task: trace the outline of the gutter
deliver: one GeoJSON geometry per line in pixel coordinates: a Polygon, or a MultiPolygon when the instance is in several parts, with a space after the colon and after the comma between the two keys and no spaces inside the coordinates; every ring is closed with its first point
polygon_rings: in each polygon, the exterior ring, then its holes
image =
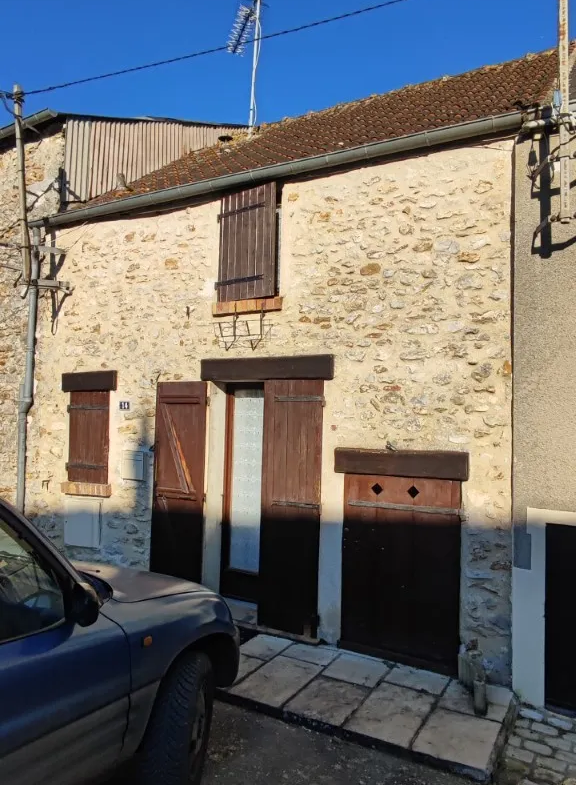
{"type": "MultiPolygon", "coordinates": [[[[34,128],[35,126],[52,119],[62,116],[62,113],[49,109],[45,109],[23,119],[23,129],[34,128]]],[[[15,136],[14,123],[0,128],[0,140],[1,140],[15,136]]]]}
{"type": "Polygon", "coordinates": [[[141,210],[169,204],[208,194],[216,194],[227,190],[254,185],[264,181],[294,177],[346,165],[354,164],[425,148],[497,133],[519,131],[522,125],[524,113],[517,111],[505,114],[413,134],[284,163],[270,165],[238,173],[221,176],[181,186],[172,187],[149,193],[127,197],[103,204],[89,206],[31,222],[30,226],[47,228],[75,224],[109,216],[125,215],[141,210]]]}
{"type": "Polygon", "coordinates": [[[16,505],[17,509],[24,513],[26,481],[27,437],[27,422],[28,414],[33,403],[34,373],[36,334],[38,311],[38,294],[39,260],[38,247],[40,239],[40,232],[37,228],[33,230],[34,246],[31,259],[31,271],[28,296],[28,310],[27,333],[25,356],[25,368],[24,381],[20,388],[20,394],[18,402],[17,439],[17,468],[16,505]]]}

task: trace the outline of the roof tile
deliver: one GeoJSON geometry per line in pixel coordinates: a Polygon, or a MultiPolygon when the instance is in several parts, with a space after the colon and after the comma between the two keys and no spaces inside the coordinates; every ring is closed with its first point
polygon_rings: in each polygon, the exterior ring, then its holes
{"type": "Polygon", "coordinates": [[[130,191],[112,191],[96,198],[89,204],[97,204],[201,181],[224,175],[341,150],[468,121],[499,115],[545,103],[550,100],[557,73],[557,50],[549,50],[504,63],[485,67],[453,77],[442,77],[433,81],[409,86],[380,95],[375,95],[349,103],[336,105],[325,110],[261,126],[251,138],[241,134],[232,141],[193,152],[130,184],[130,191]]]}

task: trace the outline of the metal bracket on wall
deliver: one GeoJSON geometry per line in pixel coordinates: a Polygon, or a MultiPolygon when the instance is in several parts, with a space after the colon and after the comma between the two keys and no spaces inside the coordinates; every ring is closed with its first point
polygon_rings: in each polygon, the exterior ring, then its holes
{"type": "Polygon", "coordinates": [[[70,294],[73,292],[73,288],[69,282],[58,281],[51,279],[39,279],[36,283],[39,289],[61,291],[66,294],[70,294]]]}
{"type": "Polygon", "coordinates": [[[232,348],[235,344],[244,345],[248,344],[254,351],[262,341],[270,338],[272,327],[271,323],[264,318],[265,313],[262,307],[258,320],[239,320],[239,314],[235,312],[231,317],[231,321],[220,320],[214,326],[215,334],[220,345],[224,347],[226,351],[232,348]]]}

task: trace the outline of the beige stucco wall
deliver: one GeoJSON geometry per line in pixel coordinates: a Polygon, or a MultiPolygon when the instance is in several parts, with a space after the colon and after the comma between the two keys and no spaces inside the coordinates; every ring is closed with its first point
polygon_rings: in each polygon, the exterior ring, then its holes
{"type": "MultiPolygon", "coordinates": [[[[27,301],[20,298],[20,290],[13,285],[19,273],[0,266],[0,495],[13,501],[16,481],[16,431],[18,390],[24,374],[24,348],[27,314],[27,301]]],[[[28,192],[27,202],[30,216],[35,217],[58,211],[59,197],[56,184],[63,159],[64,139],[59,129],[47,129],[42,136],[26,144],[26,161],[28,192]]],[[[18,220],[19,194],[18,188],[16,155],[14,147],[0,149],[0,265],[7,265],[21,268],[21,256],[19,248],[6,248],[1,243],[20,243],[20,231],[18,220]]]]}
{"type": "MultiPolygon", "coordinates": [[[[324,422],[323,517],[320,592],[332,629],[337,622],[338,608],[329,598],[339,590],[339,539],[341,535],[342,482],[331,470],[336,446],[469,450],[472,475],[464,487],[462,638],[479,638],[495,678],[507,679],[509,656],[510,497],[510,379],[509,300],[511,169],[512,140],[438,152],[284,186],[282,199],[280,281],[284,310],[266,316],[267,336],[253,352],[258,355],[335,353],[336,379],[327,383],[324,422]]],[[[60,391],[61,372],[110,368],[118,370],[119,390],[112,394],[110,472],[113,494],[104,504],[102,549],[95,554],[79,553],[129,564],[147,564],[151,486],[136,483],[119,479],[122,449],[152,445],[156,382],[173,379],[199,379],[201,358],[252,356],[253,350],[244,342],[226,350],[215,333],[219,322],[211,314],[218,259],[218,201],[158,216],[107,222],[63,230],[54,239],[69,251],[61,275],[77,287],[52,326],[48,299],[42,299],[36,381],[36,406],[31,414],[28,506],[57,542],[61,541],[67,434],[67,396],[60,391]],[[131,412],[119,412],[118,400],[131,400],[131,412]]],[[[259,317],[248,317],[254,329],[259,317]]]]}
{"type": "MultiPolygon", "coordinates": [[[[524,699],[536,705],[543,705],[545,700],[546,523],[573,524],[576,513],[576,362],[576,301],[574,297],[574,283],[576,276],[576,221],[567,224],[553,223],[537,234],[537,228],[546,216],[557,216],[559,209],[559,170],[545,167],[533,183],[530,175],[559,144],[554,134],[549,140],[525,138],[516,146],[514,172],[515,190],[514,285],[514,405],[513,518],[515,526],[514,591],[514,686],[524,699]]],[[[572,211],[576,208],[573,185],[574,169],[572,164],[572,211]]]]}

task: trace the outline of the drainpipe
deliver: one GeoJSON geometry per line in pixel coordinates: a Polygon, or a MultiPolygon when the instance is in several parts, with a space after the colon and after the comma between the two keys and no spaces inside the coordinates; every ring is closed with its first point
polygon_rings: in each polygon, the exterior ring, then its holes
{"type": "Polygon", "coordinates": [[[18,403],[17,471],[16,502],[17,509],[24,513],[26,480],[27,423],[28,413],[33,403],[34,365],[38,302],[39,259],[38,246],[40,242],[40,229],[34,226],[33,233],[33,251],[31,259],[31,272],[28,295],[28,315],[24,381],[20,388],[20,397],[18,403]]]}

